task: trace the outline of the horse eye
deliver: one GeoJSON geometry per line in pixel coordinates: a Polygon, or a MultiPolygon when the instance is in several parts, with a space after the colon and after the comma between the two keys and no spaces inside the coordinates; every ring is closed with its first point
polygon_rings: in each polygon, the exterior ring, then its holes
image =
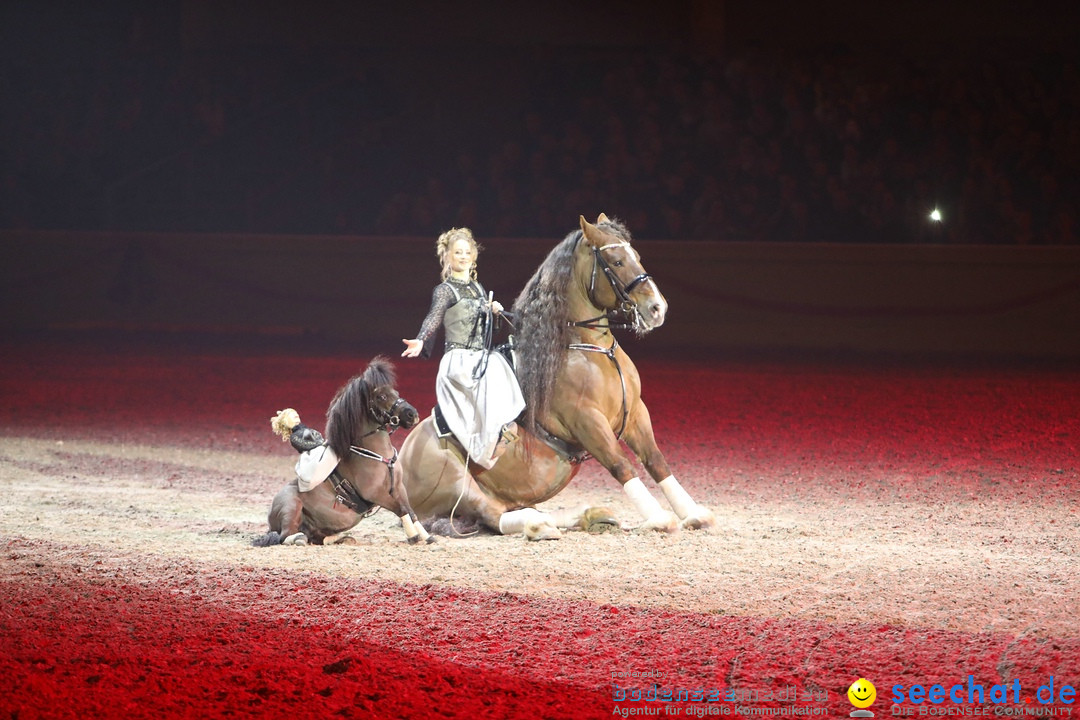
{"type": "Polygon", "coordinates": [[[615,267],[622,267],[623,265],[623,261],[619,260],[618,260],[614,263],[615,267]]]}

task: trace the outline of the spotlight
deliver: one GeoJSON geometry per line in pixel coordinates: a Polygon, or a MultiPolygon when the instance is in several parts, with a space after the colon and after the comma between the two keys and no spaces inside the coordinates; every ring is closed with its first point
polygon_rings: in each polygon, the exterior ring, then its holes
{"type": "Polygon", "coordinates": [[[937,223],[942,221],[942,215],[939,209],[935,208],[929,213],[929,219],[933,222],[937,223]]]}

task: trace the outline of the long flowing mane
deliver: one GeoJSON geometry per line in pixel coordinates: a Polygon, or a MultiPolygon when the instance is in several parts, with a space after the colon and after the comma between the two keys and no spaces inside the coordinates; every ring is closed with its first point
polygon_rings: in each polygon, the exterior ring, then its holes
{"type": "MultiPolygon", "coordinates": [[[[567,350],[571,337],[568,296],[574,275],[575,252],[583,234],[580,229],[572,232],[552,249],[527,283],[513,304],[518,323],[514,333],[517,375],[526,404],[524,419],[527,429],[535,431],[537,419],[546,414],[556,378],[565,363],[567,350]]],[[[629,243],[631,237],[625,227],[618,220],[608,220],[597,225],[605,231],[629,243]]]]}
{"type": "Polygon", "coordinates": [[[396,386],[396,376],[392,365],[384,356],[378,356],[372,360],[364,371],[350,379],[338,390],[327,411],[326,435],[328,443],[335,454],[342,459],[346,457],[358,431],[364,427],[365,423],[375,423],[369,410],[368,399],[371,390],[382,385],[396,386]]]}

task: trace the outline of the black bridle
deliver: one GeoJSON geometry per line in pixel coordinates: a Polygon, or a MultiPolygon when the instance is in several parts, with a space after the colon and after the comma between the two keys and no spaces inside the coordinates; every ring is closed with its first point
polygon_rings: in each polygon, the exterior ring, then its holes
{"type": "Polygon", "coordinates": [[[403,398],[399,397],[388,410],[380,410],[369,404],[369,410],[372,417],[379,426],[374,429],[361,437],[365,437],[381,430],[391,433],[400,426],[400,417],[398,412],[403,404],[408,404],[403,398]]]}
{"type": "MultiPolygon", "coordinates": [[[[389,437],[400,425],[400,417],[398,412],[403,404],[409,404],[400,396],[387,410],[379,410],[373,405],[369,405],[369,411],[378,425],[360,437],[360,441],[379,432],[385,432],[389,437]]],[[[393,453],[392,457],[388,458],[374,451],[360,445],[351,445],[349,451],[360,457],[376,461],[386,465],[389,479],[388,488],[388,494],[393,495],[393,474],[398,455],[397,449],[391,446],[393,453]]],[[[340,500],[341,489],[337,487],[340,500]]]]}
{"type": "Polygon", "coordinates": [[[588,293],[589,300],[596,306],[601,307],[594,297],[598,270],[602,271],[607,278],[616,297],[617,305],[600,316],[580,321],[568,321],[569,326],[594,329],[637,329],[642,323],[641,315],[630,295],[638,286],[653,278],[650,274],[643,272],[633,278],[628,283],[623,283],[607,260],[603,255],[603,251],[613,247],[630,247],[625,241],[592,248],[594,260],[588,293]],[[631,321],[612,325],[611,321],[620,317],[627,318],[631,321]]]}
{"type": "Polygon", "coordinates": [[[627,398],[626,380],[616,354],[618,347],[617,339],[612,335],[612,344],[608,349],[597,345],[585,343],[573,343],[568,345],[568,349],[589,352],[601,353],[610,359],[618,373],[622,394],[622,418],[619,430],[616,433],[616,440],[621,439],[627,425],[629,410],[627,398]]]}
{"type": "MultiPolygon", "coordinates": [[[[644,322],[630,295],[640,285],[652,279],[650,274],[642,272],[624,284],[602,253],[612,247],[629,247],[629,242],[622,241],[598,247],[591,247],[594,259],[587,297],[595,307],[600,308],[601,304],[595,300],[596,281],[600,270],[606,276],[618,302],[615,307],[596,317],[578,321],[567,320],[567,326],[601,330],[626,329],[637,330],[644,322]],[[630,319],[629,323],[611,323],[620,317],[630,319]]],[[[613,335],[610,348],[588,343],[572,343],[567,346],[569,350],[603,354],[614,364],[619,377],[622,394],[622,419],[615,438],[620,440],[627,426],[629,411],[626,378],[617,357],[618,343],[613,335]]],[[[574,464],[588,460],[591,456],[588,452],[571,446],[538,424],[541,439],[574,464]]]]}
{"type": "MultiPolygon", "coordinates": [[[[612,247],[630,247],[625,241],[592,248],[594,260],[588,295],[590,301],[595,306],[600,307],[594,296],[598,269],[602,271],[607,278],[618,302],[616,307],[597,317],[579,321],[568,321],[568,326],[607,330],[614,329],[637,329],[642,322],[641,315],[629,294],[638,286],[653,278],[650,274],[642,272],[626,283],[622,282],[602,253],[612,247]],[[619,316],[632,320],[629,324],[623,323],[613,325],[611,321],[619,316]]],[[[588,343],[572,343],[567,347],[572,350],[599,353],[609,358],[617,370],[622,391],[622,419],[615,439],[620,439],[627,426],[629,410],[627,400],[626,380],[616,354],[618,344],[613,335],[611,347],[606,348],[588,343]]],[[[587,459],[587,454],[581,457],[587,459]]]]}

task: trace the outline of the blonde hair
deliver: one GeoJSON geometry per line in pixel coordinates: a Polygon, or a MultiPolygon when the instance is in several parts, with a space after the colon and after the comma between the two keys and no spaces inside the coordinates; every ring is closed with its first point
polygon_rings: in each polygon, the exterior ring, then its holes
{"type": "Polygon", "coordinates": [[[274,433],[280,436],[284,442],[290,439],[291,432],[300,422],[300,418],[297,412],[293,408],[288,408],[279,411],[271,420],[271,427],[274,433]]]}
{"type": "Polygon", "coordinates": [[[445,281],[450,277],[451,273],[449,258],[451,248],[456,241],[464,239],[469,243],[473,251],[473,263],[470,269],[470,278],[475,281],[477,277],[477,257],[482,248],[476,241],[470,229],[464,228],[452,228],[439,236],[436,245],[436,253],[441,263],[441,278],[445,281]]]}

